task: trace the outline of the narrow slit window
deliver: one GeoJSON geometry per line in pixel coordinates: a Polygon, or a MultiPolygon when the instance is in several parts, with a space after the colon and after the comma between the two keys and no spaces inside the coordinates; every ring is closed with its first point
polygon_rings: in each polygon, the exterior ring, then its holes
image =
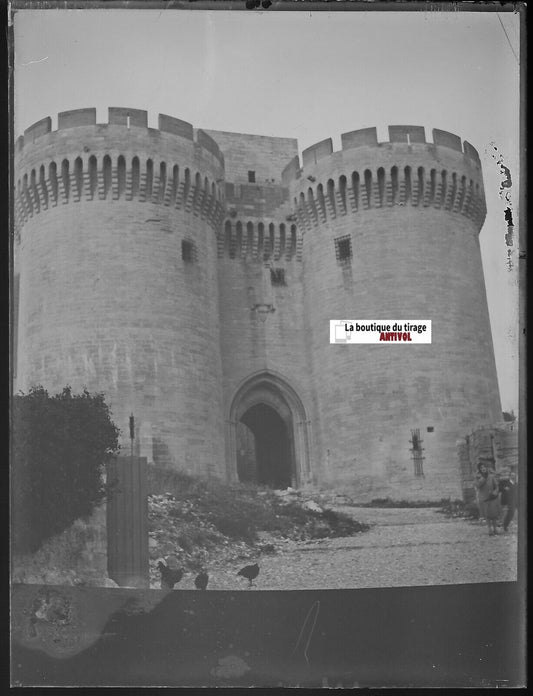
{"type": "Polygon", "coordinates": [[[435,198],[437,182],[437,174],[435,169],[430,170],[430,202],[433,203],[435,202],[435,198]]]}
{"type": "Polygon", "coordinates": [[[236,224],[236,232],[238,243],[239,251],[240,255],[244,250],[247,254],[249,248],[251,248],[251,242],[248,241],[248,237],[244,233],[242,224],[239,220],[236,224]]]}
{"type": "Polygon", "coordinates": [[[119,198],[123,196],[125,191],[126,185],[126,168],[124,156],[120,155],[117,162],[117,178],[118,188],[117,192],[119,198]]]}
{"type": "Polygon", "coordinates": [[[39,178],[40,182],[41,190],[43,194],[45,207],[48,207],[48,190],[46,186],[45,175],[45,170],[44,165],[41,165],[40,170],[40,174],[39,178]]]}
{"type": "Polygon", "coordinates": [[[411,167],[407,165],[404,169],[405,187],[405,202],[411,202],[411,167]]]}
{"type": "Polygon", "coordinates": [[[327,183],[328,199],[329,197],[330,204],[333,211],[333,215],[336,216],[335,190],[335,185],[333,180],[329,179],[327,183]]]}
{"type": "Polygon", "coordinates": [[[279,252],[282,256],[285,252],[285,242],[286,238],[285,225],[281,222],[279,229],[280,239],[280,243],[279,252]]]}
{"type": "Polygon", "coordinates": [[[158,198],[159,202],[163,202],[165,193],[167,178],[167,171],[165,162],[160,162],[159,179],[159,187],[158,198]]]}
{"type": "Polygon", "coordinates": [[[393,166],[391,170],[391,176],[392,198],[392,203],[396,203],[398,199],[398,192],[399,188],[398,179],[398,166],[393,166]]]}
{"type": "Polygon", "coordinates": [[[413,429],[411,432],[411,451],[413,460],[415,477],[424,477],[423,464],[424,457],[423,456],[422,440],[420,436],[420,429],[413,429]]]}
{"type": "Polygon", "coordinates": [[[62,163],[61,174],[64,189],[66,198],[69,199],[70,187],[69,164],[69,162],[67,159],[64,159],[62,163]]]}
{"type": "Polygon", "coordinates": [[[258,257],[261,257],[265,250],[264,226],[264,224],[260,222],[257,227],[258,231],[258,240],[257,249],[258,257]]]}
{"type": "Polygon", "coordinates": [[[379,199],[381,205],[383,205],[385,196],[385,171],[383,167],[380,167],[377,172],[378,183],[379,199]]]}
{"type": "Polygon", "coordinates": [[[148,200],[152,197],[153,177],[153,161],[149,158],[146,163],[146,199],[148,200]]]}
{"type": "Polygon", "coordinates": [[[339,190],[342,203],[345,213],[347,209],[346,189],[347,187],[347,181],[346,176],[342,175],[339,179],[339,190]]]}
{"type": "Polygon", "coordinates": [[[74,163],[74,170],[76,186],[76,192],[78,197],[81,197],[83,193],[83,165],[82,160],[79,156],[74,163]]]}
{"type": "Polygon", "coordinates": [[[90,156],[88,165],[89,171],[89,176],[90,194],[94,197],[97,191],[98,187],[97,161],[95,156],[90,156]]]}
{"type": "Polygon", "coordinates": [[[371,208],[372,202],[372,175],[371,171],[367,169],[364,173],[364,182],[365,188],[368,204],[371,208]]]}
{"type": "Polygon", "coordinates": [[[39,212],[40,208],[40,204],[39,197],[37,194],[36,189],[36,174],[35,170],[32,170],[30,177],[30,186],[31,188],[34,192],[34,198],[37,212],[39,212]]]}
{"type": "Polygon", "coordinates": [[[352,187],[355,203],[356,208],[360,207],[359,206],[359,196],[360,178],[358,172],[352,172],[352,187]]]}
{"type": "Polygon", "coordinates": [[[105,155],[103,161],[103,171],[104,191],[106,196],[111,189],[112,183],[112,165],[110,155],[105,155]]]}
{"type": "MultiPolygon", "coordinates": [[[[54,201],[57,201],[58,195],[57,167],[56,162],[51,162],[49,169],[49,174],[51,186],[52,194],[54,201]]],[[[24,189],[24,184],[23,187],[24,189]]]]}
{"type": "Polygon", "coordinates": [[[290,231],[291,235],[290,248],[290,255],[293,256],[296,252],[297,241],[296,236],[296,227],[295,225],[291,225],[290,231]]]}
{"type": "Polygon", "coordinates": [[[418,198],[421,203],[424,197],[425,191],[425,176],[423,167],[418,167],[418,198]]]}

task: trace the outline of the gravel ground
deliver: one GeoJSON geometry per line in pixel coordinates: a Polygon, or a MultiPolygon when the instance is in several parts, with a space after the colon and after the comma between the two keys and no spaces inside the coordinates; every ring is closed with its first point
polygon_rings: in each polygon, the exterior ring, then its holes
{"type": "MultiPolygon", "coordinates": [[[[344,506],[336,509],[351,515],[356,519],[373,525],[371,530],[349,537],[306,542],[286,542],[282,551],[274,555],[263,555],[257,559],[261,570],[252,590],[349,589],[371,587],[383,587],[511,581],[517,578],[517,545],[516,524],[506,533],[490,538],[486,525],[459,518],[449,519],[432,508],[398,509],[357,508],[344,506]]],[[[248,581],[235,575],[244,564],[255,562],[240,560],[209,568],[209,589],[247,589],[248,581]]],[[[193,589],[193,574],[186,574],[176,589],[193,589]]]]}

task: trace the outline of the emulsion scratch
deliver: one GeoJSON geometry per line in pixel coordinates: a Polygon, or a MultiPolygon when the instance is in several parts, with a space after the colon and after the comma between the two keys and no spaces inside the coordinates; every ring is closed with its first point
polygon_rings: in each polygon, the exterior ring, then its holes
{"type": "Polygon", "coordinates": [[[303,646],[303,656],[308,664],[309,662],[307,651],[311,642],[317,620],[320,608],[320,602],[318,599],[311,607],[307,614],[302,626],[300,633],[291,656],[294,656],[301,643],[303,646]],[[305,645],[303,645],[303,638],[305,641],[305,645]]]}
{"type": "Polygon", "coordinates": [[[499,192],[500,198],[504,199],[507,204],[504,212],[504,216],[506,224],[505,243],[507,247],[507,267],[510,272],[513,268],[512,251],[509,247],[514,246],[514,230],[511,195],[512,182],[511,171],[504,163],[504,159],[497,147],[492,141],[491,145],[493,149],[492,156],[500,167],[502,178],[500,185],[499,192]]]}
{"type": "Polygon", "coordinates": [[[37,60],[32,60],[28,62],[20,64],[23,67],[27,66],[31,64],[40,63],[46,61],[48,58],[48,56],[46,56],[41,59],[37,60]]]}

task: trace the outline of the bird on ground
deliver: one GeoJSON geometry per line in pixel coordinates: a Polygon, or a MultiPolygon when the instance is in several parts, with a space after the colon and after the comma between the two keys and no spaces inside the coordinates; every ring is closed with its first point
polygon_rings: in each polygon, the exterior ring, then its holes
{"type": "Polygon", "coordinates": [[[246,566],[241,569],[237,574],[238,576],[242,576],[248,579],[250,588],[253,584],[253,580],[258,576],[260,570],[259,566],[256,562],[255,564],[246,566]]]}
{"type": "Polygon", "coordinates": [[[161,574],[161,589],[168,589],[172,590],[175,584],[181,581],[183,574],[183,569],[177,569],[169,568],[167,564],[162,560],[158,561],[158,568],[161,574]]]}
{"type": "Polygon", "coordinates": [[[206,590],[209,580],[208,574],[204,570],[197,575],[194,581],[195,587],[200,590],[206,590]]]}

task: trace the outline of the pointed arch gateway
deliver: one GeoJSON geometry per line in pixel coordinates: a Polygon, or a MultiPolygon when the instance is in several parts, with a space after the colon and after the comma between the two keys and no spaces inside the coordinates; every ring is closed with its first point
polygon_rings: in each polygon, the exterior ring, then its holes
{"type": "Polygon", "coordinates": [[[283,377],[268,371],[262,371],[247,378],[238,388],[231,402],[227,436],[228,477],[233,481],[251,482],[276,488],[299,487],[310,481],[310,424],[303,404],[297,393],[283,377]]]}

